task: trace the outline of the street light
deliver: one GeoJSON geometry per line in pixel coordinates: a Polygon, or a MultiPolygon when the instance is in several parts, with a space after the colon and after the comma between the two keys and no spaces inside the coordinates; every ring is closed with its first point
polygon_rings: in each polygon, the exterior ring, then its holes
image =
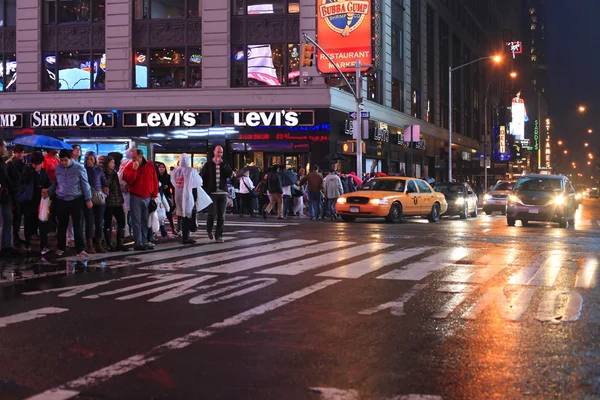
{"type": "Polygon", "coordinates": [[[582,113],[583,113],[588,109],[585,106],[581,105],[578,107],[578,111],[582,113]]]}
{"type": "Polygon", "coordinates": [[[592,134],[593,132],[593,130],[592,129],[588,129],[588,134],[592,134]]]}
{"type": "Polygon", "coordinates": [[[587,147],[589,146],[589,143],[586,142],[585,144],[584,142],[584,146],[587,147]]]}
{"type": "Polygon", "coordinates": [[[558,143],[559,146],[562,146],[563,145],[563,141],[561,140],[559,140],[558,143]]]}
{"type": "MultiPolygon", "coordinates": [[[[449,98],[448,121],[448,153],[449,158],[448,163],[448,174],[449,182],[452,182],[452,116],[453,112],[452,103],[452,73],[457,70],[474,63],[484,60],[490,59],[497,63],[498,63],[502,60],[501,56],[497,55],[489,56],[482,57],[461,65],[456,67],[449,66],[449,98]]],[[[485,169],[487,172],[487,164],[485,169]]]]}

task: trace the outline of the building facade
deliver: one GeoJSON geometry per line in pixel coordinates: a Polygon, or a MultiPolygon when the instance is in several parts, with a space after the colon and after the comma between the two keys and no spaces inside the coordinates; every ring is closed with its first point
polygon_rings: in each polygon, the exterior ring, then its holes
{"type": "MultiPolygon", "coordinates": [[[[0,135],[7,140],[32,133],[53,135],[103,154],[137,145],[153,158],[172,166],[181,152],[192,153],[195,167],[201,167],[215,145],[222,145],[236,168],[252,163],[262,167],[277,163],[297,170],[313,163],[328,167],[328,153],[345,153],[348,159],[341,164],[346,171],[356,169],[355,149],[349,112],[355,110],[355,99],[333,76],[321,76],[315,66],[302,68],[299,55],[304,33],[315,38],[317,0],[23,0],[4,0],[6,23],[0,28],[3,66],[3,105],[0,135]]],[[[363,171],[369,172],[404,173],[441,180],[447,175],[448,67],[503,50],[502,23],[494,2],[433,0],[372,0],[373,15],[374,67],[362,78],[365,109],[371,113],[366,128],[363,171]],[[405,127],[419,124],[422,141],[410,144],[404,136],[405,127]]],[[[465,67],[455,74],[453,108],[454,121],[453,162],[457,178],[474,180],[482,173],[480,142],[484,136],[483,100],[486,83],[495,72],[484,62],[465,67]]]]}

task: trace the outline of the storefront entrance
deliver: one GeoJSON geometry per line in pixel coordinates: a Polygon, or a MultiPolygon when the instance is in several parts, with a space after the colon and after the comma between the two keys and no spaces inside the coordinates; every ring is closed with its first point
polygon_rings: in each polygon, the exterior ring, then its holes
{"type": "Polygon", "coordinates": [[[285,148],[279,143],[273,143],[269,142],[259,143],[248,142],[244,143],[238,142],[230,142],[229,145],[232,155],[233,167],[236,169],[241,169],[247,166],[255,166],[264,170],[273,165],[282,165],[287,169],[292,169],[296,171],[304,167],[309,161],[309,154],[304,152],[298,152],[298,150],[310,149],[309,144],[295,143],[289,144],[289,148],[285,148]]]}

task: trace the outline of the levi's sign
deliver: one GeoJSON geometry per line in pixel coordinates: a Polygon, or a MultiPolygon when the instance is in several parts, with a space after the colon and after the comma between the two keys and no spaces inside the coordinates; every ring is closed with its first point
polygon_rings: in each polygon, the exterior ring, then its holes
{"type": "Polygon", "coordinates": [[[221,117],[220,126],[251,127],[287,127],[310,126],[314,126],[314,110],[279,110],[275,111],[267,110],[248,111],[242,110],[228,110],[221,112],[221,117]]]}
{"type": "Polygon", "coordinates": [[[206,126],[212,126],[212,111],[185,111],[180,111],[123,112],[123,127],[148,127],[152,128],[159,127],[186,127],[188,128],[206,126]]]}
{"type": "Polygon", "coordinates": [[[106,128],[114,126],[114,113],[110,112],[97,112],[91,111],[67,113],[48,113],[37,111],[33,113],[32,112],[30,120],[32,128],[106,128]]]}
{"type": "Polygon", "coordinates": [[[23,114],[17,113],[19,114],[10,114],[6,113],[8,114],[0,114],[0,128],[22,128],[23,126],[23,114]]]}

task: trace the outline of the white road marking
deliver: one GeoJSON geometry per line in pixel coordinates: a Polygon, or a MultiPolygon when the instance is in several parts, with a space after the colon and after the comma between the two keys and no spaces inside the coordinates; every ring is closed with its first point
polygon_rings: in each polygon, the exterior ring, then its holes
{"type": "Polygon", "coordinates": [[[552,322],[556,323],[577,321],[580,317],[583,304],[583,298],[579,293],[571,291],[552,291],[545,294],[542,299],[538,308],[536,319],[543,322],[552,322]]]}
{"type": "Polygon", "coordinates": [[[468,293],[475,289],[477,287],[476,286],[465,284],[445,284],[441,286],[435,291],[439,292],[446,293],[468,293]]]}
{"type": "MultiPolygon", "coordinates": [[[[188,259],[177,262],[171,262],[140,268],[142,270],[169,271],[180,270],[184,268],[196,267],[219,262],[229,261],[234,259],[243,258],[236,263],[244,263],[248,257],[293,247],[302,247],[317,242],[316,240],[293,239],[254,247],[245,248],[242,252],[224,252],[205,256],[201,258],[188,259]]],[[[257,239],[256,243],[262,243],[262,239],[257,239]]]]}
{"type": "Polygon", "coordinates": [[[441,269],[445,268],[448,264],[456,262],[468,255],[468,250],[464,248],[455,248],[457,249],[447,250],[437,254],[427,257],[420,261],[413,263],[377,277],[377,279],[404,280],[409,280],[418,281],[425,278],[432,273],[441,269]]]}
{"type": "Polygon", "coordinates": [[[391,314],[397,316],[401,316],[406,315],[404,309],[404,305],[413,297],[419,292],[423,289],[427,287],[427,284],[415,284],[411,289],[398,299],[394,301],[382,304],[376,307],[359,312],[359,314],[366,315],[371,315],[378,312],[386,309],[390,309],[391,314]]]}
{"type": "Polygon", "coordinates": [[[46,293],[56,292],[67,291],[66,293],[62,293],[57,297],[72,297],[76,295],[80,294],[85,291],[91,289],[111,283],[121,281],[138,278],[150,275],[150,273],[141,273],[127,276],[122,278],[108,280],[95,283],[73,286],[58,288],[48,289],[40,291],[24,292],[23,295],[36,295],[46,293]]]}
{"type": "Polygon", "coordinates": [[[334,388],[312,387],[311,386],[310,390],[321,395],[324,400],[360,400],[359,393],[355,390],[352,389],[348,390],[334,388]]]}
{"type": "Polygon", "coordinates": [[[448,282],[467,283],[482,284],[486,282],[505,268],[502,266],[486,266],[482,267],[474,266],[461,266],[455,271],[440,280],[448,282]]]}
{"type": "Polygon", "coordinates": [[[353,244],[352,242],[335,241],[333,242],[326,242],[314,244],[310,246],[285,251],[272,254],[264,255],[240,261],[232,262],[211,268],[198,270],[199,272],[216,273],[234,273],[253,269],[278,262],[286,261],[292,259],[310,255],[315,253],[334,249],[340,247],[347,246],[353,244]]]}
{"type": "Polygon", "coordinates": [[[277,282],[277,279],[273,278],[259,278],[257,279],[251,279],[245,281],[206,293],[204,293],[189,300],[189,304],[206,304],[234,298],[263,288],[277,282]],[[248,285],[253,284],[252,286],[229,294],[216,297],[217,295],[248,285]]]}
{"type": "Polygon", "coordinates": [[[598,265],[598,261],[595,259],[588,259],[583,266],[580,266],[577,272],[575,286],[577,288],[583,288],[588,289],[594,287],[596,283],[598,265]]]}
{"type": "Polygon", "coordinates": [[[207,280],[218,277],[215,275],[206,275],[204,276],[198,277],[188,280],[177,282],[172,284],[151,289],[116,298],[116,300],[128,300],[167,290],[169,290],[169,292],[148,301],[159,302],[169,300],[191,293],[196,293],[191,288],[207,280]]]}
{"type": "MultiPolygon", "coordinates": [[[[297,275],[304,272],[315,269],[368,253],[375,252],[393,246],[393,244],[377,243],[370,243],[368,244],[360,245],[341,250],[339,250],[310,258],[304,258],[297,261],[288,263],[284,265],[258,272],[258,273],[263,274],[290,275],[297,275]]],[[[354,244],[350,242],[336,242],[340,245],[333,248],[354,244]]]]}
{"type": "Polygon", "coordinates": [[[468,296],[468,293],[455,293],[450,300],[445,303],[432,317],[438,319],[442,319],[447,318],[449,314],[453,312],[468,296]]]}
{"type": "Polygon", "coordinates": [[[486,294],[482,297],[463,314],[461,318],[468,319],[476,319],[478,315],[490,306],[495,305],[497,311],[502,319],[512,321],[518,321],[527,309],[535,292],[535,289],[524,288],[517,291],[512,297],[510,301],[507,300],[502,287],[491,287],[486,294]]]}
{"type": "Polygon", "coordinates": [[[345,278],[358,278],[364,275],[378,270],[389,265],[399,263],[405,260],[429,251],[432,248],[415,248],[413,249],[407,249],[376,255],[365,260],[360,261],[325,272],[317,275],[322,277],[345,278]]]}
{"type": "Polygon", "coordinates": [[[273,223],[263,222],[240,222],[242,221],[233,222],[227,221],[225,225],[227,226],[244,227],[261,227],[278,228],[290,226],[294,226],[299,225],[299,223],[295,223],[277,222],[273,223]]]}
{"type": "Polygon", "coordinates": [[[70,310],[63,308],[51,307],[47,307],[5,317],[0,317],[0,328],[3,328],[9,325],[28,321],[36,319],[45,317],[49,315],[62,313],[70,310]]]}
{"type": "Polygon", "coordinates": [[[100,297],[108,296],[118,294],[143,288],[150,286],[159,285],[171,281],[184,278],[193,277],[193,274],[165,274],[163,275],[156,275],[151,277],[157,279],[154,281],[148,282],[123,288],[101,293],[95,295],[91,295],[83,297],[85,299],[96,299],[100,297]]]}
{"type": "Polygon", "coordinates": [[[576,226],[592,226],[592,221],[587,219],[582,219],[584,220],[576,220],[575,223],[576,226]]]}

